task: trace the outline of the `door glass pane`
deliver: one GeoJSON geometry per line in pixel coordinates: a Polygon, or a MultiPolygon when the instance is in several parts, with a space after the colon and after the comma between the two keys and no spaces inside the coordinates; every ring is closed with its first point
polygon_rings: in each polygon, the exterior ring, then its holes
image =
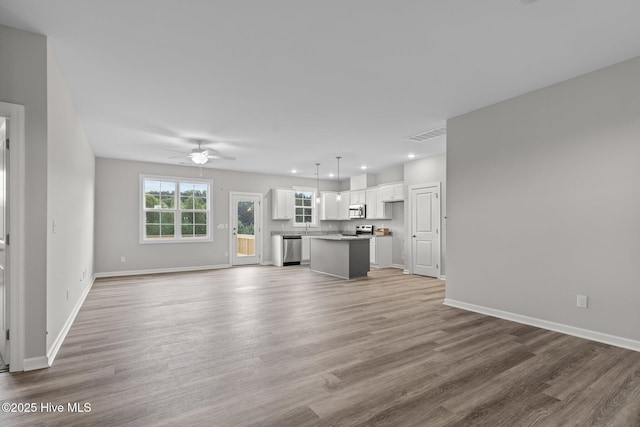
{"type": "Polygon", "coordinates": [[[237,206],[237,216],[238,220],[237,229],[237,256],[255,256],[255,231],[254,227],[255,223],[255,216],[254,218],[255,209],[254,202],[250,201],[238,201],[237,206]]]}

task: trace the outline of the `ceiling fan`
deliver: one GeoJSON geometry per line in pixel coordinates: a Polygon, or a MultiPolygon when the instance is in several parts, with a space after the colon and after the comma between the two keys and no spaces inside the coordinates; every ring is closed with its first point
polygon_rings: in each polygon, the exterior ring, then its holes
{"type": "MultiPolygon", "coordinates": [[[[198,144],[198,148],[192,149],[190,153],[185,153],[180,151],[174,150],[168,150],[181,153],[186,155],[190,159],[192,164],[199,166],[206,164],[210,160],[224,159],[225,160],[235,160],[234,157],[223,156],[218,153],[214,150],[206,148],[202,148],[202,141],[198,140],[194,141],[198,144]]],[[[175,156],[169,158],[178,158],[183,156],[175,156]]],[[[188,163],[180,163],[183,164],[190,164],[188,163]]]]}

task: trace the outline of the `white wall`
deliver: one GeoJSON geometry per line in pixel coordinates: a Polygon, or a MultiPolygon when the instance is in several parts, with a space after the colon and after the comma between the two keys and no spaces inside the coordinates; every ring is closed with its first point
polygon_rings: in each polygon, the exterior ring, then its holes
{"type": "Polygon", "coordinates": [[[70,317],[74,308],[89,285],[93,276],[94,240],[94,189],[95,157],[78,117],[59,66],[50,45],[47,50],[47,71],[48,151],[47,210],[48,219],[47,254],[47,349],[48,351],[70,317]],[[53,220],[57,225],[57,231],[53,232],[53,220]]]}
{"type": "Polygon", "coordinates": [[[6,27],[0,25],[0,101],[23,105],[25,109],[25,154],[26,158],[25,205],[25,252],[27,256],[25,278],[25,358],[44,357],[46,350],[46,256],[47,244],[46,240],[47,186],[47,93],[46,86],[47,46],[45,37],[31,33],[6,27]]]}
{"type": "Polygon", "coordinates": [[[640,285],[640,142],[640,57],[448,120],[447,162],[448,202],[448,238],[447,298],[459,301],[634,340],[640,340],[640,285]],[[576,294],[589,295],[589,309],[576,308],[576,294]]]}
{"type": "MultiPolygon", "coordinates": [[[[441,183],[441,219],[442,223],[441,244],[441,275],[446,275],[447,263],[447,225],[446,221],[447,211],[447,181],[446,177],[447,167],[447,160],[446,155],[439,155],[407,162],[404,166],[404,182],[407,187],[414,185],[439,182],[441,183]]],[[[406,224],[410,224],[409,211],[405,212],[405,220],[406,224]]],[[[407,241],[405,247],[407,254],[410,250],[410,242],[407,241]]]]}

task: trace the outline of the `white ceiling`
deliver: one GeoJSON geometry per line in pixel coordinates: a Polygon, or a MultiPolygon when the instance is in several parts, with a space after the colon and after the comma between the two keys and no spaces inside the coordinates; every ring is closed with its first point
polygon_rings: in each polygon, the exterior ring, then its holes
{"type": "Polygon", "coordinates": [[[0,24],[45,34],[51,42],[88,135],[97,156],[177,164],[169,150],[191,151],[194,137],[205,140],[221,154],[238,159],[211,161],[216,168],[282,174],[296,168],[302,176],[315,176],[315,163],[319,161],[322,178],[336,169],[335,156],[342,156],[341,177],[363,173],[359,168],[364,163],[372,174],[405,161],[412,151],[418,158],[445,152],[444,137],[418,144],[405,138],[443,124],[450,117],[640,55],[640,1],[636,0],[376,0],[225,0],[0,0],[0,24]]]}

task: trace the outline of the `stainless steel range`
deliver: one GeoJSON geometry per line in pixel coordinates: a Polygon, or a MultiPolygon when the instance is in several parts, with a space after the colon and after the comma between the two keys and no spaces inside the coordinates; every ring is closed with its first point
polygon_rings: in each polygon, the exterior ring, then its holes
{"type": "Polygon", "coordinates": [[[369,235],[373,235],[375,232],[375,226],[373,225],[356,225],[355,230],[354,232],[343,232],[342,235],[348,236],[369,235]]]}

